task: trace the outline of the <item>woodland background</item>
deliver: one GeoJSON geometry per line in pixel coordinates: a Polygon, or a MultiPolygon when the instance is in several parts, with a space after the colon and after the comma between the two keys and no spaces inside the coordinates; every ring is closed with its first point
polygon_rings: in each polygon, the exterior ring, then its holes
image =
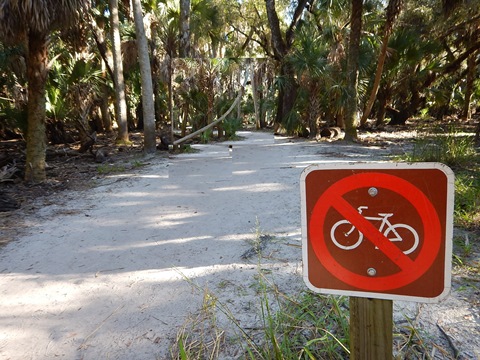
{"type": "MultiPolygon", "coordinates": [[[[411,118],[434,118],[455,127],[461,124],[474,125],[480,90],[478,77],[480,16],[479,0],[440,1],[436,0],[339,0],[289,1],[179,0],[117,1],[47,0],[43,2],[0,0],[0,138],[4,140],[20,139],[1,147],[7,150],[24,145],[23,157],[1,154],[2,179],[9,180],[15,171],[28,182],[43,182],[46,178],[46,160],[48,145],[69,144],[72,151],[93,154],[99,163],[108,155],[95,145],[99,136],[106,133],[119,146],[130,144],[129,132],[142,130],[143,150],[150,154],[173,143],[176,134],[181,136],[210,124],[224,113],[238,96],[236,107],[216,128],[219,137],[230,137],[246,123],[260,129],[273,126],[276,131],[316,138],[324,128],[337,127],[345,130],[345,140],[356,139],[358,129],[381,128],[384,124],[403,125],[411,118]]],[[[201,136],[202,141],[208,141],[214,132],[208,129],[201,136]]],[[[480,127],[476,124],[476,139],[478,143],[480,127]]]]}

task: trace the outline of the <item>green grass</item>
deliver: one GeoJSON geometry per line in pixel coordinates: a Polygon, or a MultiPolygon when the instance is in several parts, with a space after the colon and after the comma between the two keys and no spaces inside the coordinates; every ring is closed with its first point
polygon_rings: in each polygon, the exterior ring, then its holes
{"type": "Polygon", "coordinates": [[[468,170],[460,170],[456,172],[455,187],[455,200],[454,213],[455,225],[462,228],[471,230],[480,229],[480,169],[477,167],[476,169],[468,170]]]}
{"type": "Polygon", "coordinates": [[[456,226],[466,229],[480,229],[480,158],[478,150],[475,146],[473,134],[469,135],[461,134],[451,129],[446,132],[437,132],[432,135],[426,135],[417,139],[411,152],[404,155],[399,160],[411,162],[438,162],[443,163],[451,167],[455,174],[455,189],[454,222],[456,226]]]}
{"type": "Polygon", "coordinates": [[[224,344],[224,332],[217,326],[216,311],[218,298],[207,289],[205,288],[202,307],[196,316],[190,317],[186,323],[181,328],[177,335],[175,346],[176,350],[172,352],[172,359],[185,360],[210,359],[218,359],[220,351],[224,344]]]}
{"type": "Polygon", "coordinates": [[[427,134],[418,138],[415,142],[414,147],[411,153],[405,154],[403,160],[411,162],[440,162],[452,167],[461,167],[470,166],[473,162],[478,164],[478,153],[475,147],[474,138],[473,134],[467,135],[457,132],[453,128],[446,131],[440,130],[435,130],[433,134],[427,134]]]}
{"type": "MultiPolygon", "coordinates": [[[[263,266],[261,248],[262,235],[257,221],[255,237],[257,244],[251,244],[257,251],[258,259],[256,273],[249,289],[255,293],[259,303],[251,307],[252,318],[259,318],[258,322],[254,328],[243,328],[227,304],[221,302],[215,294],[200,287],[182,274],[185,280],[199,291],[203,291],[204,297],[203,306],[199,313],[189,320],[187,325],[182,327],[178,333],[177,340],[171,351],[172,359],[186,360],[195,359],[221,359],[220,349],[230,345],[242,349],[243,353],[240,359],[260,360],[339,359],[348,358],[349,324],[348,298],[322,295],[306,290],[289,295],[280,291],[274,281],[270,279],[272,271],[263,266]],[[226,317],[236,335],[234,339],[225,339],[225,329],[220,329],[216,320],[216,310],[226,317]]],[[[225,292],[227,287],[238,286],[224,279],[217,284],[220,291],[225,292]]]]}
{"type": "Polygon", "coordinates": [[[258,287],[260,304],[251,308],[259,311],[251,315],[260,317],[258,327],[246,329],[242,328],[227,305],[220,302],[217,296],[210,291],[204,289],[203,306],[198,313],[190,317],[177,333],[177,338],[171,350],[171,358],[177,360],[220,359],[223,351],[228,345],[243,349],[241,359],[260,360],[335,359],[341,360],[349,357],[348,342],[349,315],[348,308],[348,298],[320,295],[307,290],[293,296],[280,293],[274,284],[271,283],[262,274],[257,278],[260,284],[258,287]],[[236,339],[227,339],[225,329],[220,328],[217,322],[217,311],[227,316],[236,334],[236,339]]]}
{"type": "Polygon", "coordinates": [[[97,170],[98,174],[104,175],[107,174],[124,172],[126,169],[127,168],[123,165],[122,165],[102,164],[97,167],[97,170]]]}
{"type": "MultiPolygon", "coordinates": [[[[348,359],[350,354],[349,347],[349,297],[322,295],[306,289],[287,294],[281,291],[271,278],[272,274],[261,261],[266,258],[262,253],[261,241],[263,237],[257,219],[255,239],[251,244],[256,251],[258,258],[255,274],[248,289],[255,292],[258,303],[248,305],[249,316],[253,319],[258,319],[254,324],[250,323],[244,328],[231,309],[229,299],[224,304],[209,288],[202,288],[184,275],[180,273],[195,290],[203,294],[203,305],[199,311],[188,318],[186,322],[178,331],[176,340],[171,349],[171,359],[180,360],[191,360],[204,359],[215,360],[225,358],[232,348],[236,359],[249,360],[339,360],[348,359]],[[226,322],[218,321],[220,314],[226,322]]],[[[414,320],[405,316],[405,320],[394,326],[394,359],[424,359],[433,358],[435,352],[449,354],[417,325],[414,320]]],[[[247,295],[234,290],[241,287],[244,291],[247,284],[235,284],[228,280],[221,280],[216,287],[223,293],[230,292],[236,297],[247,295]]]]}
{"type": "Polygon", "coordinates": [[[200,142],[203,144],[207,144],[212,137],[213,136],[213,132],[212,129],[208,129],[206,130],[200,134],[200,142]]]}
{"type": "MultiPolygon", "coordinates": [[[[189,317],[177,334],[177,338],[171,349],[171,359],[184,360],[208,359],[215,360],[223,358],[228,347],[236,349],[236,358],[246,360],[341,360],[349,358],[349,297],[324,295],[305,290],[290,295],[280,292],[277,286],[268,278],[260,268],[254,280],[258,283],[253,287],[258,294],[259,304],[250,307],[251,317],[259,319],[255,327],[243,328],[230,308],[219,300],[217,296],[207,288],[201,288],[185,277],[188,282],[198,291],[203,291],[203,305],[197,313],[189,317]],[[221,328],[217,319],[219,313],[226,315],[236,335],[232,337],[225,328],[221,328]]],[[[405,316],[406,320],[394,326],[394,359],[428,359],[435,351],[449,353],[437,344],[411,319],[405,316]]],[[[220,282],[219,287],[223,293],[232,284],[220,282]]]]}
{"type": "Polygon", "coordinates": [[[480,265],[476,265],[474,260],[477,253],[480,230],[480,162],[479,149],[475,147],[473,133],[469,136],[459,134],[453,131],[449,131],[445,133],[439,133],[423,137],[415,142],[412,152],[404,156],[401,160],[412,161],[432,161],[445,163],[451,167],[455,174],[455,188],[454,211],[453,215],[454,225],[463,235],[458,235],[453,238],[454,252],[452,258],[453,272],[466,278],[477,278],[480,273],[480,265]]]}
{"type": "Polygon", "coordinates": [[[292,297],[281,294],[276,294],[273,305],[269,299],[270,290],[265,286],[261,306],[261,318],[263,322],[261,341],[247,348],[247,358],[252,360],[261,359],[265,360],[274,359],[278,360],[291,359],[347,359],[349,354],[348,345],[349,324],[348,315],[347,298],[321,295],[306,290],[292,297]],[[271,308],[276,308],[275,313],[271,308]]]}
{"type": "MultiPolygon", "coordinates": [[[[417,327],[412,320],[405,316],[405,321],[394,327],[394,336],[393,340],[394,344],[394,359],[402,360],[405,359],[433,359],[435,356],[431,356],[431,352],[436,345],[432,345],[432,341],[429,342],[428,335],[424,334],[422,330],[417,327]]],[[[442,350],[439,346],[439,350],[442,350]]],[[[448,357],[444,358],[448,360],[448,357]]]]}

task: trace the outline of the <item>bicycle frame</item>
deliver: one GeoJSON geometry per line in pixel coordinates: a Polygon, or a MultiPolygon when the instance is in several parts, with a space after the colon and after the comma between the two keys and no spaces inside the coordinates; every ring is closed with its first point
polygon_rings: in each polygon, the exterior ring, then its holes
{"type": "MultiPolygon", "coordinates": [[[[364,216],[365,219],[375,221],[381,221],[380,227],[378,228],[379,232],[384,233],[385,225],[395,236],[395,238],[389,240],[393,242],[398,241],[402,241],[402,239],[398,233],[393,227],[391,223],[391,222],[387,219],[395,214],[391,213],[379,213],[377,214],[381,216],[380,217],[370,216],[364,216]]],[[[368,209],[368,207],[366,206],[361,206],[357,208],[360,215],[364,209],[368,209]]],[[[352,227],[346,234],[348,237],[356,228],[353,224],[352,227]]]]}
{"type": "MultiPolygon", "coordinates": [[[[397,230],[401,228],[410,232],[413,237],[413,245],[408,249],[402,252],[407,255],[415,251],[419,243],[419,237],[417,231],[409,225],[400,223],[392,224],[388,219],[394,215],[394,213],[378,213],[378,216],[364,216],[362,213],[363,209],[368,209],[367,205],[358,207],[358,211],[366,220],[373,221],[380,221],[380,225],[377,227],[378,231],[390,241],[393,242],[402,242],[404,239],[397,230]]],[[[348,220],[344,219],[345,220],[340,220],[333,225],[330,231],[332,240],[337,247],[346,250],[352,250],[359,246],[363,239],[363,234],[352,224],[348,220]],[[358,232],[358,239],[354,239],[353,245],[351,242],[345,245],[343,245],[336,240],[335,231],[341,224],[348,224],[351,226],[348,232],[343,232],[343,237],[344,239],[348,237],[356,231],[358,232]]]]}

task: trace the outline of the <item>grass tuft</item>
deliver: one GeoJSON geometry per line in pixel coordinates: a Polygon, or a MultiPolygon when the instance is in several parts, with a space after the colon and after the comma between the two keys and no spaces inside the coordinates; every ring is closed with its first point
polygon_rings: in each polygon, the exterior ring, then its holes
{"type": "Polygon", "coordinates": [[[472,230],[476,230],[480,229],[480,166],[479,168],[480,157],[474,142],[474,135],[467,135],[457,132],[450,128],[446,133],[438,130],[432,135],[426,135],[418,139],[415,143],[412,151],[402,156],[399,160],[411,162],[438,162],[443,163],[451,167],[455,173],[455,189],[454,222],[457,227],[472,230]]]}
{"type": "Polygon", "coordinates": [[[478,155],[475,146],[474,135],[469,136],[451,129],[445,133],[444,131],[438,131],[432,135],[426,135],[421,137],[415,141],[412,152],[404,156],[404,160],[412,162],[417,162],[421,161],[428,162],[440,162],[452,167],[464,167],[474,163],[478,163],[478,155]]]}

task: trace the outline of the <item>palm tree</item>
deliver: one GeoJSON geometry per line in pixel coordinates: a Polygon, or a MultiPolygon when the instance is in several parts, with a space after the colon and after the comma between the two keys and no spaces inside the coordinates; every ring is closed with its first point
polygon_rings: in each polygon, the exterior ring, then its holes
{"type": "Polygon", "coordinates": [[[54,0],[34,1],[0,0],[0,40],[5,43],[20,43],[24,40],[28,49],[27,62],[28,97],[28,125],[26,142],[27,148],[26,161],[25,180],[31,182],[43,182],[46,178],[45,160],[46,154],[45,113],[46,109],[45,90],[49,66],[48,61],[48,36],[52,31],[65,28],[70,24],[80,20],[80,15],[91,3],[87,0],[68,0],[62,1],[54,0]]]}
{"type": "Polygon", "coordinates": [[[319,130],[318,126],[321,114],[324,108],[325,96],[322,94],[327,91],[321,91],[327,88],[326,82],[328,65],[327,55],[328,51],[325,43],[322,43],[323,34],[319,33],[315,26],[303,25],[297,33],[297,40],[292,54],[288,56],[288,61],[295,70],[300,88],[299,95],[299,101],[303,100],[304,106],[302,113],[305,113],[305,126],[309,128],[309,137],[315,138],[319,130]],[[306,96],[301,96],[304,92],[306,96]]]}
{"type": "MultiPolygon", "coordinates": [[[[214,1],[206,0],[195,0],[191,2],[190,25],[191,40],[190,49],[190,53],[188,56],[194,57],[215,58],[218,56],[218,50],[223,37],[222,31],[224,27],[224,21],[219,8],[214,1]]],[[[180,44],[180,48],[184,45],[180,44]]]]}
{"type": "MultiPolygon", "coordinates": [[[[70,120],[74,125],[79,133],[82,146],[86,146],[92,141],[91,132],[88,121],[95,103],[99,97],[101,86],[105,84],[101,72],[96,63],[92,55],[73,53],[63,50],[50,62],[51,66],[48,81],[46,87],[46,115],[49,120],[53,120],[54,123],[47,127],[47,134],[51,142],[62,143],[67,141],[67,134],[63,131],[58,132],[52,131],[52,127],[59,130],[63,128],[60,123],[70,120]]],[[[51,53],[58,49],[52,48],[51,53]]],[[[81,150],[87,150],[87,147],[81,150]]]]}

